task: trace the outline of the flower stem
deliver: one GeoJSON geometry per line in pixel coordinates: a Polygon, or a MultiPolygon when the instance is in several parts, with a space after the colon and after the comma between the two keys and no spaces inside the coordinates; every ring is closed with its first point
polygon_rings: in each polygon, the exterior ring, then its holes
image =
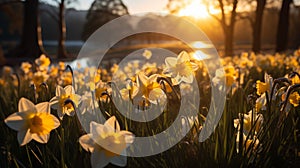
{"type": "Polygon", "coordinates": [[[64,168],[65,168],[64,155],[64,129],[62,125],[62,121],[61,124],[61,147],[60,145],[61,149],[61,167],[64,168]]]}
{"type": "Polygon", "coordinates": [[[26,149],[27,155],[29,163],[31,168],[33,167],[32,164],[31,158],[29,152],[28,145],[26,143],[26,147],[25,145],[26,149]]]}

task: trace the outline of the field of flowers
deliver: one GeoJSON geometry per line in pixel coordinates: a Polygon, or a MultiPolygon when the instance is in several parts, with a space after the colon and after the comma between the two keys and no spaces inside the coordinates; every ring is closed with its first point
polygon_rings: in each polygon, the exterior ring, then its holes
{"type": "MultiPolygon", "coordinates": [[[[79,63],[75,69],[63,62],[52,64],[50,59],[44,55],[32,62],[23,62],[19,68],[3,67],[0,82],[0,167],[93,167],[116,166],[139,167],[288,167],[297,167],[300,162],[299,126],[300,110],[300,49],[289,55],[280,54],[268,55],[245,53],[238,56],[222,58],[221,62],[225,69],[218,69],[212,79],[208,74],[205,63],[194,58],[192,53],[181,52],[177,57],[166,57],[164,65],[158,65],[154,63],[133,61],[122,67],[115,64],[109,67],[95,67],[81,68],[79,63]],[[142,157],[126,157],[122,155],[125,149],[135,142],[135,137],[145,137],[162,132],[171,125],[177,116],[181,101],[184,96],[192,94],[193,88],[189,85],[195,81],[199,86],[200,102],[199,107],[191,106],[183,111],[186,115],[181,116],[182,127],[179,131],[186,136],[178,143],[167,151],[152,156],[142,157]],[[209,111],[211,100],[211,85],[217,86],[220,80],[225,80],[227,85],[219,87],[226,90],[226,100],[223,115],[212,135],[205,142],[199,142],[198,138],[209,111]],[[144,123],[128,119],[121,114],[116,104],[126,110],[132,115],[137,114],[141,111],[151,113],[151,109],[164,111],[156,118],[148,122],[144,123]],[[106,121],[99,119],[99,113],[105,116],[106,121]],[[114,79],[125,82],[121,84],[114,82],[114,79]],[[196,111],[196,116],[187,115],[196,111]]],[[[146,49],[143,56],[149,59],[152,53],[146,49]]]]}

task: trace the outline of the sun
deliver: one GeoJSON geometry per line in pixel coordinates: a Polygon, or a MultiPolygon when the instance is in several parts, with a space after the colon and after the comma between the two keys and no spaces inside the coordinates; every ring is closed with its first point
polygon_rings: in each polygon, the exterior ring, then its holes
{"type": "MultiPolygon", "coordinates": [[[[202,3],[201,4],[201,0],[194,0],[185,7],[178,12],[178,15],[181,16],[187,16],[194,17],[196,19],[204,19],[209,17],[210,15],[207,10],[207,6],[202,3]]],[[[210,7],[209,9],[213,14],[217,12],[216,11],[210,7]]]]}

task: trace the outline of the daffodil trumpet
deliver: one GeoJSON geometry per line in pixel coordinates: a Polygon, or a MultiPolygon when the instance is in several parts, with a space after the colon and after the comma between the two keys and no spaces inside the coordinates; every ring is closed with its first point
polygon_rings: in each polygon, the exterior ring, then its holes
{"type": "Polygon", "coordinates": [[[283,105],[280,111],[283,112],[286,107],[287,103],[288,103],[289,97],[296,89],[300,88],[300,84],[294,84],[296,85],[289,86],[286,92],[287,93],[285,98],[284,101],[283,105]]]}

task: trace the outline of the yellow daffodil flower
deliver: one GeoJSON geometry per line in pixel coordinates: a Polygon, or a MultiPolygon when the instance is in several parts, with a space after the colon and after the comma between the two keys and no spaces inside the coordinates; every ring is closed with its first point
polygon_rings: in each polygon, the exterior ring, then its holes
{"type": "Polygon", "coordinates": [[[43,82],[46,82],[49,77],[50,76],[46,73],[44,73],[40,71],[36,72],[35,72],[32,77],[32,83],[35,84],[36,87],[40,86],[43,82]]]}
{"type": "MultiPolygon", "coordinates": [[[[257,94],[260,95],[261,95],[266,92],[269,94],[270,94],[271,90],[272,85],[273,87],[273,79],[270,75],[269,76],[266,72],[264,78],[265,82],[261,82],[259,79],[256,83],[257,94]]],[[[272,100],[274,98],[273,96],[272,100]]],[[[275,91],[276,93],[276,90],[275,91]]]]}
{"type": "Polygon", "coordinates": [[[256,83],[257,93],[258,95],[262,95],[264,93],[268,90],[270,89],[270,85],[267,83],[261,82],[259,79],[256,83]]]}
{"type": "Polygon", "coordinates": [[[21,66],[21,70],[26,74],[27,74],[31,71],[32,65],[28,62],[22,62],[21,66]]]}
{"type": "Polygon", "coordinates": [[[50,59],[43,54],[40,56],[40,57],[35,60],[35,62],[38,66],[40,70],[47,70],[49,65],[50,65],[51,62],[50,59]]]}
{"type": "Polygon", "coordinates": [[[190,61],[190,57],[188,53],[184,51],[180,53],[177,58],[171,57],[167,57],[165,60],[166,68],[165,72],[169,73],[180,83],[182,82],[191,83],[193,82],[193,78],[194,72],[195,71],[198,69],[198,65],[190,61]]]}
{"type": "Polygon", "coordinates": [[[158,84],[156,80],[158,76],[157,74],[152,75],[149,77],[142,73],[140,73],[137,78],[137,84],[138,90],[134,96],[133,94],[133,98],[134,104],[142,105],[144,104],[145,106],[149,105],[149,101],[150,102],[154,104],[157,104],[157,102],[164,102],[166,96],[162,89],[161,88],[160,84],[158,84]]]}
{"type": "Polygon", "coordinates": [[[300,84],[300,79],[298,75],[296,75],[292,78],[291,79],[292,85],[299,84],[300,84]]]}
{"type": "Polygon", "coordinates": [[[152,52],[151,51],[146,49],[145,51],[144,49],[143,55],[142,53],[143,57],[145,57],[146,59],[150,59],[152,55],[152,52]]]}
{"type": "MultiPolygon", "coordinates": [[[[295,107],[299,106],[300,100],[300,96],[298,92],[294,92],[290,94],[288,98],[289,103],[295,107]]],[[[286,97],[286,94],[283,94],[281,98],[282,98],[282,101],[284,101],[286,97]]]]}
{"type": "Polygon", "coordinates": [[[95,111],[95,109],[99,107],[98,104],[98,103],[94,97],[96,95],[92,95],[95,94],[90,91],[86,91],[81,97],[81,103],[79,107],[81,114],[85,114],[87,112],[91,112],[95,111]]]}
{"type": "Polygon", "coordinates": [[[60,61],[58,64],[59,70],[64,71],[65,69],[65,63],[60,61]]]}
{"type": "MultiPolygon", "coordinates": [[[[248,135],[249,131],[251,130],[253,126],[255,126],[254,130],[256,134],[261,128],[261,126],[263,122],[263,118],[262,114],[253,113],[252,110],[247,113],[249,114],[244,114],[243,121],[243,132],[248,135]],[[255,124],[255,125],[252,124],[256,123],[255,124]]],[[[240,127],[240,119],[235,119],[234,121],[234,125],[239,131],[240,127]]]]}
{"type": "Polygon", "coordinates": [[[81,98],[79,95],[75,94],[74,88],[70,85],[69,85],[64,88],[58,85],[56,88],[56,96],[54,97],[50,100],[51,106],[52,108],[57,110],[59,118],[62,119],[65,113],[66,114],[72,117],[75,113],[75,108],[77,108],[80,102],[80,98],[81,98]]]}
{"type": "Polygon", "coordinates": [[[91,161],[92,167],[103,167],[111,163],[118,166],[126,166],[127,162],[126,154],[126,149],[128,145],[133,144],[134,136],[130,131],[120,130],[120,126],[118,122],[114,116],[107,120],[104,124],[99,124],[95,122],[90,122],[90,133],[82,136],[79,138],[79,142],[83,148],[87,151],[91,152],[91,161]]]}
{"type": "Polygon", "coordinates": [[[17,136],[18,141],[21,146],[27,144],[33,139],[38,142],[43,143],[47,143],[49,139],[51,130],[56,129],[60,124],[59,120],[55,116],[50,113],[50,106],[48,102],[43,102],[35,105],[29,100],[25,98],[21,98],[18,104],[18,108],[19,112],[17,112],[9,116],[5,119],[5,123],[11,128],[19,132],[17,136]]]}
{"type": "Polygon", "coordinates": [[[138,90],[138,86],[137,88],[136,83],[132,83],[132,85],[127,84],[129,85],[125,86],[127,87],[120,90],[121,97],[122,95],[123,100],[127,100],[127,101],[132,99],[133,95],[136,95],[138,90]]]}

